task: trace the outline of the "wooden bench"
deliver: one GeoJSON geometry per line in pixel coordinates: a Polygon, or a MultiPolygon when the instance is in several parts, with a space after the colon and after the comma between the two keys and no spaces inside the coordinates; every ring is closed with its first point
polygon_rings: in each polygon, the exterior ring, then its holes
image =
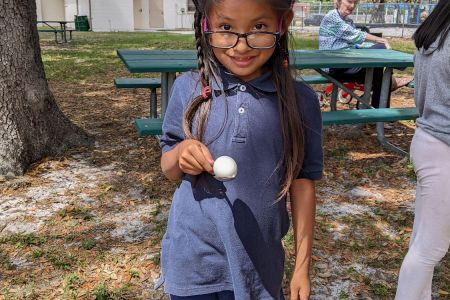
{"type": "MultiPolygon", "coordinates": [[[[322,112],[322,120],[324,126],[349,124],[364,123],[377,123],[377,137],[381,144],[389,149],[405,155],[409,153],[385,140],[383,124],[379,122],[389,122],[405,120],[415,120],[419,115],[417,108],[379,108],[377,109],[344,110],[322,112]]],[[[134,125],[140,136],[148,136],[161,135],[163,119],[146,118],[144,119],[136,119],[134,125]]]]}
{"type": "Polygon", "coordinates": [[[162,135],[162,129],[163,119],[161,118],[144,118],[142,119],[135,119],[134,124],[135,127],[140,137],[141,136],[149,136],[162,135]]]}
{"type": "Polygon", "coordinates": [[[302,82],[304,82],[308,84],[323,84],[330,83],[330,81],[325,77],[321,75],[317,74],[318,75],[302,75],[296,76],[296,80],[302,82]]]}
{"type": "Polygon", "coordinates": [[[69,32],[69,40],[72,40],[72,32],[77,30],[73,29],[67,29],[64,31],[69,32]]]}
{"type": "Polygon", "coordinates": [[[338,125],[346,124],[367,123],[386,122],[390,122],[404,120],[415,120],[418,116],[418,112],[417,108],[380,108],[376,109],[368,109],[350,110],[328,111],[322,113],[323,126],[338,125]]]}
{"type": "Polygon", "coordinates": [[[55,35],[55,42],[58,43],[58,39],[57,36],[59,32],[62,35],[64,32],[64,30],[58,29],[48,28],[44,28],[46,29],[38,29],[38,32],[45,32],[54,33],[55,35]]]}
{"type": "Polygon", "coordinates": [[[153,118],[157,118],[157,96],[156,89],[161,87],[161,78],[118,78],[114,80],[116,88],[145,88],[150,89],[150,116],[153,118]]]}
{"type": "Polygon", "coordinates": [[[408,152],[392,144],[385,139],[383,122],[389,122],[405,120],[415,120],[419,115],[417,108],[387,108],[369,109],[351,110],[329,111],[322,113],[322,121],[324,126],[363,123],[377,123],[377,138],[384,147],[404,155],[407,156],[408,152]]]}

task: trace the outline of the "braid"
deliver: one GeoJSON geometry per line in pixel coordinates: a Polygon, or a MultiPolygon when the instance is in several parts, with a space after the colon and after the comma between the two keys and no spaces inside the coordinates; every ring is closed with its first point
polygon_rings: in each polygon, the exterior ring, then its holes
{"type": "MultiPolygon", "coordinates": [[[[202,141],[205,127],[211,105],[211,101],[212,97],[210,93],[205,97],[202,95],[195,97],[186,110],[184,116],[183,129],[187,138],[196,139],[202,141]],[[192,132],[194,120],[196,123],[196,133],[194,137],[192,132]]],[[[203,37],[202,27],[202,23],[204,16],[197,7],[194,17],[195,39],[196,39],[195,44],[197,52],[198,67],[202,88],[209,87],[210,83],[209,75],[211,68],[209,64],[205,62],[204,51],[207,51],[207,47],[203,37]]]]}
{"type": "Polygon", "coordinates": [[[206,73],[205,75],[205,68],[203,52],[202,43],[202,32],[201,25],[203,18],[202,19],[202,14],[196,11],[195,16],[195,22],[197,25],[195,27],[196,49],[197,51],[198,69],[200,73],[200,79],[202,83],[203,88],[204,87],[208,85],[206,73]]]}

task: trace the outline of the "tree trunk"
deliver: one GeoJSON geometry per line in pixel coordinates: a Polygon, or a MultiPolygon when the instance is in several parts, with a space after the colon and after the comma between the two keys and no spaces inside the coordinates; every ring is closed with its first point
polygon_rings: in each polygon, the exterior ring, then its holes
{"type": "Polygon", "coordinates": [[[82,130],[68,120],[59,109],[49,88],[46,80],[42,61],[36,22],[36,0],[0,0],[0,141],[0,175],[21,175],[30,164],[48,156],[60,154],[69,148],[80,146],[88,146],[92,144],[92,139],[82,130]]]}

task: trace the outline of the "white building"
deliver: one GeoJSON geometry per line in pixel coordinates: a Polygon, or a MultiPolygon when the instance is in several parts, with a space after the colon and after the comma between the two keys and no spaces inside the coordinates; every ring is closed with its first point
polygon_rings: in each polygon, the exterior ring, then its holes
{"type": "Polygon", "coordinates": [[[157,29],[192,29],[194,13],[195,8],[192,0],[36,0],[38,21],[56,21],[60,20],[73,21],[75,15],[87,15],[92,29],[94,31],[127,31],[157,29]]]}

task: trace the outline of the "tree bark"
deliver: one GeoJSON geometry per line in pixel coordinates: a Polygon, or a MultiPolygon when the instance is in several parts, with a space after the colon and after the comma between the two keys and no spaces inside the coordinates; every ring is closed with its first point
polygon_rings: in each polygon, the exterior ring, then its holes
{"type": "Polygon", "coordinates": [[[59,108],[49,88],[46,80],[42,61],[36,22],[36,0],[0,0],[0,159],[0,175],[21,175],[31,163],[38,161],[47,156],[57,155],[72,147],[92,145],[92,138],[66,118],[59,108]]]}

